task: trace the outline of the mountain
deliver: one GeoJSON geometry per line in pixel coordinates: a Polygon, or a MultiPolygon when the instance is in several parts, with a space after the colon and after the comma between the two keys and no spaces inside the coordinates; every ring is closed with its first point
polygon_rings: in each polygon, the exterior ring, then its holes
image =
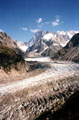
{"type": "Polygon", "coordinates": [[[7,72],[8,72],[13,69],[17,71],[23,72],[27,70],[26,69],[28,66],[26,62],[24,61],[23,57],[24,53],[18,48],[16,41],[15,41],[9,36],[5,33],[1,32],[0,33],[0,70],[2,68],[3,69],[7,72]]]}
{"type": "Polygon", "coordinates": [[[19,54],[23,56],[24,58],[25,54],[18,46],[16,41],[14,40],[9,36],[7,36],[9,35],[3,32],[0,32],[0,44],[1,44],[10,48],[17,52],[17,54],[19,54]]]}
{"type": "Polygon", "coordinates": [[[77,31],[66,31],[68,32],[60,31],[55,32],[57,33],[53,33],[46,31],[48,32],[40,31],[36,33],[35,34],[32,38],[28,44],[29,47],[26,52],[27,52],[28,56],[42,56],[40,55],[45,56],[51,56],[67,44],[71,38],[77,31]]]}
{"type": "Polygon", "coordinates": [[[29,48],[30,47],[37,41],[43,37],[47,32],[43,31],[39,31],[37,32],[36,32],[34,36],[32,38],[28,43],[29,48]]]}
{"type": "Polygon", "coordinates": [[[2,67],[6,70],[9,70],[11,67],[11,65],[17,66],[17,63],[21,62],[25,62],[24,61],[21,55],[17,54],[16,51],[15,51],[12,49],[4,45],[0,44],[0,67],[2,67]]]}
{"type": "Polygon", "coordinates": [[[75,62],[79,62],[79,33],[78,33],[74,35],[64,48],[63,48],[54,55],[55,58],[66,60],[71,60],[75,62]]]}
{"type": "Polygon", "coordinates": [[[26,51],[28,48],[28,44],[25,42],[17,41],[17,45],[23,52],[27,52],[26,51]]]}
{"type": "Polygon", "coordinates": [[[6,45],[8,47],[13,48],[17,48],[17,45],[15,41],[9,36],[5,33],[1,32],[0,33],[0,44],[6,45]]]}

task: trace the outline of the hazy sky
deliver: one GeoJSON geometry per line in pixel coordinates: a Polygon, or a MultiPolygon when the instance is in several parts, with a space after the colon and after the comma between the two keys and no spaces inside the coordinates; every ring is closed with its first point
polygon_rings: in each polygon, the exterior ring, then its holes
{"type": "Polygon", "coordinates": [[[2,31],[2,30],[8,34],[13,38],[16,40],[23,41],[29,41],[35,32],[39,30],[43,30],[53,32],[61,30],[63,31],[74,30],[79,30],[79,0],[0,0],[0,31],[2,31]]]}

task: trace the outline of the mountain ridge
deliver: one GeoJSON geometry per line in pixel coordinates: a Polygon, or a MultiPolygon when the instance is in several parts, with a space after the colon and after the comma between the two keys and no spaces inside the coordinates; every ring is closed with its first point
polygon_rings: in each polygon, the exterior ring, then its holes
{"type": "Polygon", "coordinates": [[[55,58],[63,60],[71,60],[75,62],[79,62],[79,33],[78,33],[76,34],[75,34],[64,48],[63,48],[54,55],[55,58]]]}
{"type": "Polygon", "coordinates": [[[28,47],[29,46],[27,50],[26,49],[26,54],[27,52],[28,56],[42,56],[40,55],[45,56],[50,56],[55,53],[67,44],[70,40],[73,35],[79,31],[75,31],[71,30],[73,31],[69,31],[63,32],[65,31],[58,31],[53,33],[51,32],[46,31],[48,32],[40,31],[39,31],[36,33],[35,34],[32,38],[28,43],[28,47]],[[33,44],[30,44],[31,43],[33,44]]]}
{"type": "Polygon", "coordinates": [[[0,33],[0,69],[2,69],[8,73],[9,72],[13,69],[15,70],[13,71],[17,71],[21,73],[25,72],[28,67],[28,66],[23,57],[24,57],[24,53],[21,51],[17,45],[16,41],[14,40],[9,36],[8,35],[8,34],[1,32],[0,33]]]}

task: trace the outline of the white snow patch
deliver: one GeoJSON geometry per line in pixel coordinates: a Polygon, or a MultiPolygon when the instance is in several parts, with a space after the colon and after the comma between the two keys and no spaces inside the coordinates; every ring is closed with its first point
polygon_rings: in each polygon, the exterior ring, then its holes
{"type": "Polygon", "coordinates": [[[26,44],[23,42],[19,42],[21,41],[17,42],[18,47],[24,52],[26,52],[27,48],[28,50],[28,45],[24,45],[26,44]]]}
{"type": "Polygon", "coordinates": [[[34,52],[37,52],[39,50],[35,49],[34,52]]]}
{"type": "Polygon", "coordinates": [[[56,33],[59,35],[64,35],[67,34],[63,31],[57,31],[56,33]]]}
{"type": "Polygon", "coordinates": [[[55,46],[59,46],[59,44],[55,43],[52,44],[55,46]]]}
{"type": "Polygon", "coordinates": [[[47,40],[49,40],[53,38],[53,39],[56,38],[56,35],[55,35],[51,33],[48,33],[42,37],[42,39],[47,40]]]}
{"type": "Polygon", "coordinates": [[[40,62],[44,62],[53,61],[48,57],[39,57],[35,58],[26,58],[25,61],[35,61],[40,62]]]}

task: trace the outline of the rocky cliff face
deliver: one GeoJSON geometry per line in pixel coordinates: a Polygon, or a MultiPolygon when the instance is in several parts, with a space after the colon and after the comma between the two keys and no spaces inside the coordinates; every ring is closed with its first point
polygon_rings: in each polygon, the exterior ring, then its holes
{"type": "Polygon", "coordinates": [[[2,45],[0,45],[0,68],[2,69],[3,68],[5,72],[6,70],[7,74],[9,72],[13,69],[19,72],[25,72],[26,71],[28,66],[26,62],[24,60],[20,54],[16,54],[18,53],[14,50],[6,46],[2,45]]]}
{"type": "Polygon", "coordinates": [[[34,44],[36,43],[34,42],[36,42],[44,36],[42,35],[44,35],[48,32],[43,31],[40,31],[36,32],[34,36],[32,38],[28,43],[29,48],[30,47],[34,44]]]}
{"type": "Polygon", "coordinates": [[[8,47],[12,49],[18,53],[16,54],[19,54],[24,57],[25,55],[23,51],[19,48],[16,41],[14,40],[9,36],[8,35],[8,34],[1,32],[0,33],[0,45],[3,45],[8,47]]]}
{"type": "Polygon", "coordinates": [[[0,44],[2,44],[11,48],[17,48],[17,45],[15,41],[9,36],[5,33],[1,32],[0,33],[0,44]]]}
{"type": "MultiPolygon", "coordinates": [[[[48,113],[46,112],[51,111],[52,114],[59,109],[60,109],[69,98],[69,97],[77,91],[79,90],[79,76],[74,76],[74,77],[63,79],[59,81],[49,83],[42,86],[43,85],[39,86],[28,89],[24,89],[22,92],[22,90],[13,94],[8,94],[4,96],[0,97],[0,118],[3,119],[11,119],[20,120],[18,119],[25,120],[35,120],[35,119],[39,120],[43,120],[43,116],[41,119],[41,115],[44,113],[48,113]],[[2,105],[3,103],[3,107],[2,105]]],[[[70,120],[69,118],[68,120],[70,120]]]]}
{"type": "Polygon", "coordinates": [[[55,57],[59,59],[66,60],[71,60],[77,62],[79,62],[79,33],[75,34],[67,45],[62,49],[55,54],[55,57]]]}
{"type": "Polygon", "coordinates": [[[11,71],[12,69],[16,70],[20,72],[23,72],[27,70],[28,65],[25,64],[28,64],[24,61],[23,56],[24,58],[24,53],[19,49],[15,41],[9,36],[5,33],[1,32],[0,33],[0,68],[2,69],[3,68],[7,73],[11,71]]]}

